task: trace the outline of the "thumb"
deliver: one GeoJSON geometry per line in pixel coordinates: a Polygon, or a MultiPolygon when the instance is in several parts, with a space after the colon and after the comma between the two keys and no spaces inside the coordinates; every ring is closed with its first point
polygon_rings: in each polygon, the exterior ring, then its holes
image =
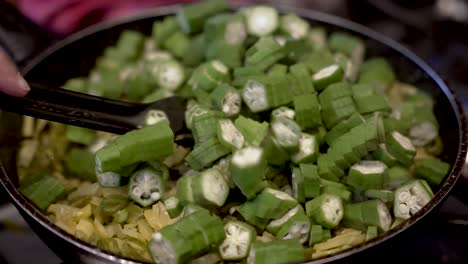
{"type": "Polygon", "coordinates": [[[2,92],[14,96],[20,97],[24,96],[29,92],[30,88],[27,83],[18,71],[15,65],[11,60],[4,50],[0,48],[0,92],[2,92]]]}

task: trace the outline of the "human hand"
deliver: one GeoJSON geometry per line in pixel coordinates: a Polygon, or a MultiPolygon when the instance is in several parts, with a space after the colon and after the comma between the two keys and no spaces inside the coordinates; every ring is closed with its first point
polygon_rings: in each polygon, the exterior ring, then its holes
{"type": "Polygon", "coordinates": [[[29,92],[30,88],[29,86],[18,71],[15,65],[11,60],[4,50],[0,48],[0,92],[2,92],[10,95],[20,97],[25,96],[29,92]]]}

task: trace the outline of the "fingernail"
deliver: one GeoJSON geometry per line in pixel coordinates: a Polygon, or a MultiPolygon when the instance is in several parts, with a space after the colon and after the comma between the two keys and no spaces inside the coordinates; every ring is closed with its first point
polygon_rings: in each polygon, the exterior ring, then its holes
{"type": "Polygon", "coordinates": [[[25,80],[21,75],[20,73],[17,73],[16,81],[17,81],[18,88],[25,92],[29,92],[30,91],[30,87],[29,86],[25,80]]]}

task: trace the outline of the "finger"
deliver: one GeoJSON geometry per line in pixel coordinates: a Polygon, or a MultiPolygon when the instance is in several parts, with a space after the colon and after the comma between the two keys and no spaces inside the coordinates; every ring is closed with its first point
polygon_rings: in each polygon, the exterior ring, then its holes
{"type": "Polygon", "coordinates": [[[3,92],[12,96],[19,96],[17,97],[25,96],[29,92],[30,88],[27,83],[18,71],[15,65],[8,56],[5,51],[0,48],[0,92],[3,92]]]}

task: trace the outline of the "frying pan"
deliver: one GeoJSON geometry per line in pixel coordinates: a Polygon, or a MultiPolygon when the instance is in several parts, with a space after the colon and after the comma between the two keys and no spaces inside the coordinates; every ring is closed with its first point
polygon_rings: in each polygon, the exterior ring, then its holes
{"type": "MultiPolygon", "coordinates": [[[[444,143],[444,151],[441,158],[453,165],[450,174],[444,179],[431,202],[405,223],[385,235],[357,247],[352,248],[335,255],[316,260],[309,263],[324,263],[333,261],[347,263],[373,260],[386,261],[381,255],[386,249],[391,250],[391,245],[411,235],[416,225],[427,219],[429,214],[437,209],[454,185],[461,172],[465,159],[467,149],[465,120],[462,108],[446,85],[429,66],[404,47],[384,36],[352,22],[343,19],[313,11],[288,7],[278,7],[283,12],[293,12],[305,18],[314,24],[325,27],[329,31],[346,31],[361,37],[365,41],[368,56],[382,56],[387,58],[394,67],[398,78],[402,81],[412,83],[436,98],[435,113],[440,123],[440,134],[444,143]]],[[[168,6],[142,13],[136,16],[118,21],[96,25],[73,35],[47,49],[23,68],[22,73],[29,81],[59,86],[71,77],[86,76],[93,67],[96,59],[107,46],[114,44],[124,29],[138,30],[149,35],[154,21],[174,13],[176,6],[168,6]]],[[[78,240],[69,234],[55,226],[27,200],[17,192],[16,155],[20,140],[21,116],[3,112],[0,116],[0,182],[19,212],[48,247],[67,263],[134,263],[132,260],[115,256],[89,244],[78,240]]]]}

